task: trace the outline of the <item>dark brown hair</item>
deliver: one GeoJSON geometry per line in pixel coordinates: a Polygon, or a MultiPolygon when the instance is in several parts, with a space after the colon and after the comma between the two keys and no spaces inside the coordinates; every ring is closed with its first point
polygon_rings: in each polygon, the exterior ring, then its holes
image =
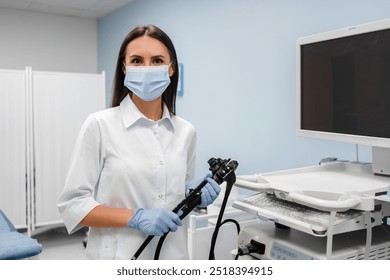
{"type": "Polygon", "coordinates": [[[123,72],[123,63],[125,60],[125,53],[127,45],[133,40],[144,35],[157,39],[167,47],[171,60],[172,65],[175,73],[170,78],[171,82],[161,97],[172,114],[176,114],[175,106],[179,72],[176,52],[173,43],[167,34],[157,27],[153,25],[140,25],[133,29],[125,38],[120,48],[118,56],[113,84],[113,90],[112,107],[118,106],[130,91],[124,84],[125,75],[123,72]]]}

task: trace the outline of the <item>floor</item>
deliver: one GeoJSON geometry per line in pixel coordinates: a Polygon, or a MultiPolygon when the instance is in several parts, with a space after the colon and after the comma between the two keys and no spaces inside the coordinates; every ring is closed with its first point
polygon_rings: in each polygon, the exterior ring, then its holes
{"type": "Polygon", "coordinates": [[[61,227],[59,228],[51,229],[43,233],[33,236],[34,240],[36,238],[43,248],[41,254],[36,258],[42,260],[86,260],[85,252],[85,248],[83,242],[86,235],[85,231],[81,230],[69,236],[65,228],[61,227]]]}

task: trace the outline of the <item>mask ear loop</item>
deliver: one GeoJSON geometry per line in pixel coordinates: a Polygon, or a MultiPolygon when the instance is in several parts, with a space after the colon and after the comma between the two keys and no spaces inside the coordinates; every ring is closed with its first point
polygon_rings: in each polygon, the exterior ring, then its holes
{"type": "Polygon", "coordinates": [[[172,64],[173,63],[173,59],[168,65],[168,71],[169,77],[172,77],[174,75],[175,71],[175,70],[172,64]],[[172,68],[172,74],[170,73],[171,71],[170,71],[172,68]]]}

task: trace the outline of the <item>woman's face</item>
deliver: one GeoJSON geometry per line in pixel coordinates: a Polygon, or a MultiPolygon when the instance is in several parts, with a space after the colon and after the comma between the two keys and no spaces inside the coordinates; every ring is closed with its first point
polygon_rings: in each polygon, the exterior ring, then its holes
{"type": "MultiPolygon", "coordinates": [[[[135,39],[128,44],[126,48],[125,55],[125,62],[126,66],[157,66],[168,65],[171,63],[171,59],[168,50],[164,44],[158,40],[154,38],[145,35],[135,39]]],[[[173,74],[173,69],[172,64],[169,69],[169,75],[172,76],[173,74]]]]}

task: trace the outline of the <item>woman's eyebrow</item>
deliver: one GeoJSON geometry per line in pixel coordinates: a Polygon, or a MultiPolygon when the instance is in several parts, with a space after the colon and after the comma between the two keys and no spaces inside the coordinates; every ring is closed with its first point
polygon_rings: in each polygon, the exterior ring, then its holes
{"type": "Polygon", "coordinates": [[[128,56],[131,58],[142,58],[142,56],[135,54],[128,56]]]}
{"type": "MultiPolygon", "coordinates": [[[[143,56],[135,54],[133,54],[128,57],[132,58],[143,58],[143,56]]],[[[151,57],[152,59],[161,58],[165,58],[165,56],[163,55],[156,55],[151,57]]]]}
{"type": "Polygon", "coordinates": [[[152,56],[152,59],[161,58],[165,58],[165,56],[163,55],[155,55],[157,56],[152,56]]]}

